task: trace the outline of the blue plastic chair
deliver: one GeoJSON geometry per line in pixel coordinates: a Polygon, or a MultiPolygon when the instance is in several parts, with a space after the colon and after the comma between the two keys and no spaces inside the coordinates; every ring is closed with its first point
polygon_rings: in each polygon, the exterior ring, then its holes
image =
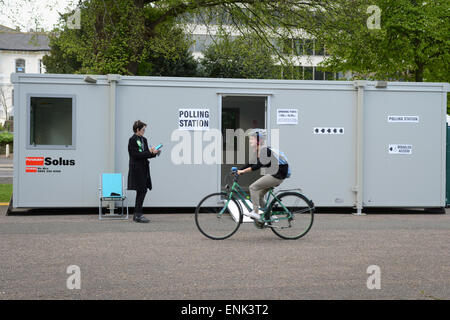
{"type": "Polygon", "coordinates": [[[127,205],[126,216],[124,213],[124,202],[127,198],[124,192],[124,181],[123,177],[121,173],[104,173],[100,175],[99,200],[99,220],[106,219],[127,220],[129,216],[128,209],[127,205]],[[110,214],[103,214],[103,201],[109,202],[110,206],[110,214]],[[119,214],[114,213],[115,208],[114,207],[115,203],[121,201],[121,213],[119,214]]]}

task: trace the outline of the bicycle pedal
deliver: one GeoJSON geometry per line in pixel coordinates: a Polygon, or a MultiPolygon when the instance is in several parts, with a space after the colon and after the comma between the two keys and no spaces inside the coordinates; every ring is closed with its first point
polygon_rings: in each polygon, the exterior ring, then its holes
{"type": "Polygon", "coordinates": [[[258,221],[254,220],[254,224],[256,228],[261,229],[263,229],[264,228],[266,224],[263,222],[258,221]]]}

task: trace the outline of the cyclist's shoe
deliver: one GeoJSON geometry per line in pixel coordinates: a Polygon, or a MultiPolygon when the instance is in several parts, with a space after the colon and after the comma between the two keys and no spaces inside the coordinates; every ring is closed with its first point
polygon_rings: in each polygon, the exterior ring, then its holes
{"type": "Polygon", "coordinates": [[[272,215],[271,217],[271,221],[274,222],[279,222],[280,221],[278,217],[276,215],[272,215]]]}
{"type": "Polygon", "coordinates": [[[261,219],[261,218],[260,214],[259,214],[255,212],[251,211],[252,212],[245,213],[243,214],[254,219],[258,221],[262,220],[261,219]]]}

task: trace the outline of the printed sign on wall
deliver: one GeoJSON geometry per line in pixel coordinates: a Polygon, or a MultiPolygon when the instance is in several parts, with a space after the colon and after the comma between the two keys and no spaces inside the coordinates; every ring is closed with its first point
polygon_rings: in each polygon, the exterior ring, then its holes
{"type": "Polygon", "coordinates": [[[340,127],[315,127],[313,130],[314,135],[315,134],[326,135],[343,135],[344,133],[344,128],[340,127]]]}
{"type": "Polygon", "coordinates": [[[399,123],[397,122],[410,123],[419,123],[419,116],[388,116],[388,122],[394,123],[392,122],[399,123]]]}
{"type": "Polygon", "coordinates": [[[298,110],[296,109],[277,109],[277,124],[298,124],[298,110]]]}
{"type": "Polygon", "coordinates": [[[406,155],[412,154],[412,145],[396,144],[390,144],[389,147],[389,154],[408,154],[406,155]]]}
{"type": "Polygon", "coordinates": [[[210,114],[209,109],[179,109],[179,130],[209,130],[210,114]]]}
{"type": "Polygon", "coordinates": [[[50,157],[25,157],[25,165],[26,163],[25,172],[28,173],[61,173],[63,168],[68,167],[74,167],[76,164],[75,159],[65,159],[61,157],[57,159],[50,157]]]}

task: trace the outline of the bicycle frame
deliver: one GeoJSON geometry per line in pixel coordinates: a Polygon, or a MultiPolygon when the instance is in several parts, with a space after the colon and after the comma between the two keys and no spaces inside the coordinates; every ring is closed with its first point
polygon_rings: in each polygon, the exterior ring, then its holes
{"type": "MultiPolygon", "coordinates": [[[[222,240],[228,238],[236,232],[242,223],[242,209],[251,211],[253,206],[248,199],[248,195],[238,183],[239,177],[235,168],[232,168],[232,173],[226,176],[225,183],[225,189],[220,192],[215,192],[205,196],[199,203],[196,208],[195,215],[195,223],[202,234],[211,239],[216,240],[222,240]],[[234,183],[228,183],[227,178],[233,176],[234,183]]],[[[304,236],[310,229],[314,220],[314,203],[300,192],[296,189],[280,190],[274,191],[274,188],[269,188],[265,200],[268,200],[262,209],[264,213],[259,218],[252,221],[257,229],[265,229],[269,228],[279,237],[285,239],[298,239],[304,236]],[[291,228],[292,232],[285,233],[283,229],[291,228]],[[303,217],[302,213],[306,213],[303,217]]],[[[245,215],[248,215],[245,210],[245,215]]]]}
{"type": "MultiPolygon", "coordinates": [[[[239,199],[250,212],[253,208],[250,207],[246,201],[249,197],[247,193],[243,190],[235,179],[230,191],[227,202],[223,208],[218,214],[223,214],[223,213],[227,207],[233,196],[233,193],[235,193],[239,199]]],[[[287,213],[287,217],[278,217],[278,220],[286,219],[290,219],[292,216],[291,212],[286,208],[276,196],[270,188],[266,201],[266,205],[263,209],[264,214],[263,217],[264,217],[263,222],[268,222],[272,219],[265,219],[265,214],[269,208],[268,207],[271,201],[268,200],[273,197],[283,209],[287,213]]]]}

